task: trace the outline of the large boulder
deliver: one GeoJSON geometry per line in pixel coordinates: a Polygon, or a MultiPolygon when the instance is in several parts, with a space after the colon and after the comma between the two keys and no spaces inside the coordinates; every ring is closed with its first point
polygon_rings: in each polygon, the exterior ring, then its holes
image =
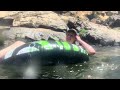
{"type": "Polygon", "coordinates": [[[51,11],[23,11],[19,12],[14,12],[15,14],[12,13],[12,14],[4,18],[8,18],[6,19],[10,18],[14,19],[13,24],[13,26],[25,27],[40,28],[52,29],[58,31],[62,31],[67,29],[67,24],[66,26],[65,22],[58,16],[59,15],[51,11]]]}
{"type": "Polygon", "coordinates": [[[2,33],[5,37],[6,36],[7,39],[14,40],[18,38],[25,39],[27,37],[28,37],[34,40],[42,40],[40,39],[49,40],[59,40],[64,41],[65,39],[65,33],[63,32],[57,32],[50,29],[38,28],[31,28],[17,27],[11,27],[10,30],[7,30],[2,33]]]}
{"type": "Polygon", "coordinates": [[[120,45],[120,38],[119,40],[120,36],[120,31],[115,30],[108,28],[108,27],[97,24],[91,22],[87,22],[87,24],[86,25],[90,28],[92,29],[87,30],[87,34],[85,38],[88,40],[90,40],[88,41],[96,44],[99,44],[103,46],[110,46],[108,45],[112,46],[116,45],[120,45]]]}

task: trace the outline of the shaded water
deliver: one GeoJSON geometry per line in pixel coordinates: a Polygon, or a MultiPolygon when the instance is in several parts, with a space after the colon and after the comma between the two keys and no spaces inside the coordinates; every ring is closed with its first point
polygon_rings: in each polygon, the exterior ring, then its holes
{"type": "Polygon", "coordinates": [[[31,78],[48,79],[119,79],[120,77],[120,48],[118,47],[95,47],[96,51],[97,51],[96,55],[92,56],[90,56],[90,61],[80,64],[68,65],[64,65],[48,66],[44,66],[37,68],[36,69],[35,64],[33,67],[33,65],[26,68],[18,68],[14,69],[8,66],[0,66],[0,78],[9,78],[7,79],[16,78],[20,79],[23,78],[31,78]],[[7,67],[9,68],[6,68],[7,67]]]}

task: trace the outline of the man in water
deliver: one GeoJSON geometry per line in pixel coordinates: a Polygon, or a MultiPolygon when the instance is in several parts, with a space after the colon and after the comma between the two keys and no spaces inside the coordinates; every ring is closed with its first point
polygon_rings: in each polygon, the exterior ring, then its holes
{"type": "Polygon", "coordinates": [[[79,35],[78,36],[76,31],[71,29],[72,30],[68,30],[66,33],[66,41],[72,44],[75,44],[76,40],[78,42],[80,46],[81,46],[87,51],[89,55],[94,55],[96,52],[92,46],[91,46],[87,43],[81,39],[79,35]]]}
{"type": "MultiPolygon", "coordinates": [[[[75,43],[77,40],[79,42],[79,46],[80,45],[84,48],[85,48],[89,55],[92,55],[96,53],[93,47],[88,44],[80,38],[81,37],[77,35],[76,31],[71,29],[72,30],[68,30],[66,33],[66,41],[72,44],[76,44],[75,43]]],[[[14,48],[16,48],[26,43],[21,41],[16,41],[15,43],[4,49],[0,51],[0,61],[5,55],[5,54],[14,48]]]]}

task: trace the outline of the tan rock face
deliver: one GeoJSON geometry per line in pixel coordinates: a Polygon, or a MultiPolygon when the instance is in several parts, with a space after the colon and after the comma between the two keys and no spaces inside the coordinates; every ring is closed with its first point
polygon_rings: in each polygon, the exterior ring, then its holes
{"type": "Polygon", "coordinates": [[[0,11],[0,18],[2,18],[12,15],[16,14],[21,11],[0,11]]]}
{"type": "Polygon", "coordinates": [[[83,20],[87,20],[88,18],[85,16],[88,15],[92,14],[92,11],[78,11],[75,16],[76,17],[78,17],[83,20]]]}
{"type": "Polygon", "coordinates": [[[39,27],[43,27],[57,29],[55,30],[59,29],[63,30],[67,29],[67,25],[65,23],[56,13],[49,11],[37,11],[39,12],[32,11],[34,12],[30,11],[25,12],[19,13],[20,14],[13,17],[15,17],[13,22],[13,26],[24,26],[28,27],[26,26],[30,27],[29,26],[38,28],[39,27]]]}
{"type": "Polygon", "coordinates": [[[2,18],[6,16],[8,16],[9,12],[10,11],[0,11],[0,18],[2,18]]]}

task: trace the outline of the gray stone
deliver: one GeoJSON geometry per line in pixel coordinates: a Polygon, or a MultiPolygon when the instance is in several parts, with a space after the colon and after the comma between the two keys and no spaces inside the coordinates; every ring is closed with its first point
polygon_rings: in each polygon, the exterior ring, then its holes
{"type": "Polygon", "coordinates": [[[13,22],[13,19],[8,19],[0,18],[0,26],[12,26],[13,22]]]}
{"type": "Polygon", "coordinates": [[[35,29],[37,28],[31,28],[17,27],[11,27],[10,30],[5,31],[4,30],[2,34],[5,36],[6,36],[6,38],[13,40],[15,40],[17,38],[21,38],[25,39],[25,37],[28,37],[34,40],[39,40],[43,39],[48,40],[50,38],[52,38],[54,40],[60,40],[64,41],[65,39],[65,33],[63,32],[57,32],[50,29],[39,28],[35,29]]]}

